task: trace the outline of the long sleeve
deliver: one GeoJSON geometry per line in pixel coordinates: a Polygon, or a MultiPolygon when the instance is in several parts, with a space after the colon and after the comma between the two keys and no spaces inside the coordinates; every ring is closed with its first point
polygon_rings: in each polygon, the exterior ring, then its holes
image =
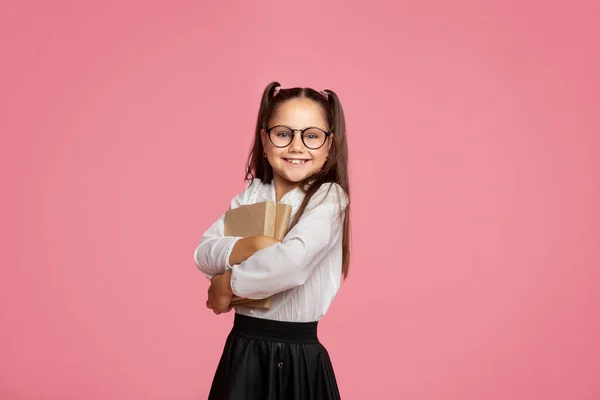
{"type": "MultiPolygon", "coordinates": [[[[219,219],[211,225],[209,229],[204,234],[194,253],[194,258],[197,266],[204,274],[209,279],[217,275],[222,274],[232,267],[229,263],[230,254],[235,244],[241,237],[228,237],[224,236],[224,226],[225,214],[223,213],[219,219]]],[[[244,192],[233,198],[230,204],[230,209],[239,207],[242,203],[244,192]]]]}
{"type": "Polygon", "coordinates": [[[257,252],[232,270],[231,285],[234,294],[247,298],[264,298],[272,295],[304,284],[311,274],[315,267],[342,238],[343,230],[343,212],[347,204],[347,199],[341,188],[337,185],[323,185],[311,199],[306,210],[298,223],[288,233],[282,242],[272,245],[257,252]]]}

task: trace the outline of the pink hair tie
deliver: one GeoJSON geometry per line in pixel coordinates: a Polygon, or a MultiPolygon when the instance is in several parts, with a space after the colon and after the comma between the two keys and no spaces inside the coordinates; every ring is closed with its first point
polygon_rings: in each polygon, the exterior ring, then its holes
{"type": "Polygon", "coordinates": [[[329,97],[328,93],[323,90],[318,92],[327,100],[329,99],[329,97]]]}
{"type": "Polygon", "coordinates": [[[279,92],[281,88],[280,86],[277,86],[274,91],[273,97],[277,96],[277,95],[279,92]]]}

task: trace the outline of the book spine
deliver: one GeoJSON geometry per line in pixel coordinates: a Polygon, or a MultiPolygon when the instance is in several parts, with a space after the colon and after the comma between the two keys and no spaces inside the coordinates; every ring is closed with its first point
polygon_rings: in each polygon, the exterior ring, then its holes
{"type": "Polygon", "coordinates": [[[277,240],[282,241],[286,234],[289,226],[289,222],[291,214],[291,206],[284,204],[278,204],[276,211],[276,218],[275,225],[274,236],[277,240]]]}
{"type": "Polygon", "coordinates": [[[269,236],[274,237],[275,233],[275,229],[276,215],[277,209],[275,203],[271,202],[267,202],[265,209],[264,224],[263,231],[264,236],[269,236]]]}

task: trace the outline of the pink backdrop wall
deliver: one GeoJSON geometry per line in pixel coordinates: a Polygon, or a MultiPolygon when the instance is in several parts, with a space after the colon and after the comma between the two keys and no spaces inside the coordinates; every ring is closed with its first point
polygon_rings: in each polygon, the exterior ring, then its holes
{"type": "Polygon", "coordinates": [[[353,193],[353,256],[350,276],[321,326],[321,337],[331,353],[344,399],[479,400],[536,399],[592,400],[600,398],[600,271],[600,165],[598,1],[382,2],[216,2],[3,2],[0,11],[0,108],[2,203],[2,242],[0,288],[0,399],[205,399],[233,315],[217,317],[204,308],[206,282],[193,263],[193,251],[203,232],[243,187],[243,170],[262,89],[270,80],[336,90],[347,114],[353,193]]]}

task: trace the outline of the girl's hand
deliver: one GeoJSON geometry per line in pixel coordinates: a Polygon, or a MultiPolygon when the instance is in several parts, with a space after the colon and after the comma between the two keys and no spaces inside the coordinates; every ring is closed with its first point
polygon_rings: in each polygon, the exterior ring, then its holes
{"type": "Polygon", "coordinates": [[[233,293],[230,286],[231,270],[221,275],[218,275],[212,278],[210,286],[208,290],[208,299],[206,303],[207,307],[213,310],[213,312],[217,315],[231,311],[232,308],[230,304],[233,296],[233,293]]]}
{"type": "Polygon", "coordinates": [[[229,265],[237,265],[244,261],[258,251],[271,245],[280,242],[276,239],[268,236],[251,236],[246,238],[241,239],[236,242],[231,252],[229,260],[229,265]]]}
{"type": "Polygon", "coordinates": [[[255,252],[263,249],[267,247],[280,242],[280,241],[274,238],[275,237],[265,236],[254,236],[254,242],[255,252]]]}

